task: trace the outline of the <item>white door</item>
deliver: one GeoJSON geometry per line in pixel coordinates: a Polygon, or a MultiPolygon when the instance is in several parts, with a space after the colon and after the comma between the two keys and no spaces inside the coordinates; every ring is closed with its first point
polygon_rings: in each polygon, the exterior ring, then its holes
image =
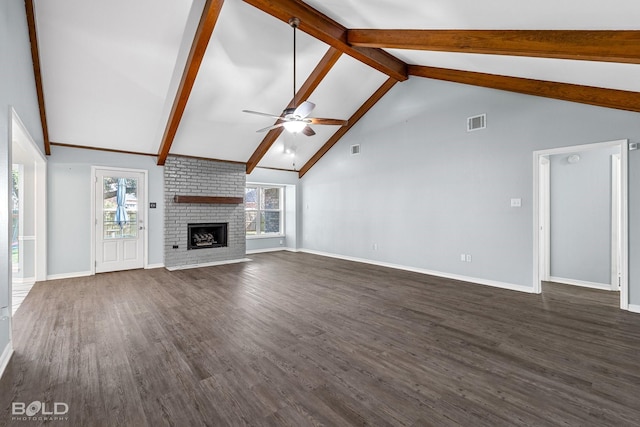
{"type": "Polygon", "coordinates": [[[96,244],[95,253],[95,273],[144,268],[145,241],[144,237],[145,229],[145,174],[141,172],[113,169],[95,169],[95,239],[96,244]]]}

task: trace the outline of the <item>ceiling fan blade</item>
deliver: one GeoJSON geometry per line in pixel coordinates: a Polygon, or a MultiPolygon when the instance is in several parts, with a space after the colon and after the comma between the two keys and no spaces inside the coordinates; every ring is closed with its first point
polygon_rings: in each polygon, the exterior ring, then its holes
{"type": "Polygon", "coordinates": [[[311,122],[312,124],[325,125],[333,125],[344,126],[348,125],[348,121],[346,120],[337,119],[321,118],[308,118],[311,122]]]}
{"type": "Polygon", "coordinates": [[[284,125],[284,121],[283,123],[278,123],[271,126],[266,127],[258,130],[255,132],[263,132],[275,129],[283,126],[284,125]]]}
{"type": "Polygon", "coordinates": [[[311,127],[307,125],[301,132],[307,136],[311,136],[315,135],[315,133],[311,127]]]}
{"type": "Polygon", "coordinates": [[[282,119],[282,117],[281,116],[265,113],[255,111],[247,110],[242,110],[242,112],[269,117],[276,119],[282,119]]]}
{"type": "Polygon", "coordinates": [[[293,114],[298,117],[303,118],[307,117],[315,107],[315,104],[311,102],[307,101],[305,101],[296,108],[293,114]]]}

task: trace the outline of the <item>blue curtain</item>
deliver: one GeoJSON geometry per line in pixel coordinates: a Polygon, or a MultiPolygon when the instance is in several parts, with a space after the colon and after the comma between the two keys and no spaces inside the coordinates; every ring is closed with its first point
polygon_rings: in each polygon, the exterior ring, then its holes
{"type": "Polygon", "coordinates": [[[128,221],[128,215],[126,211],[125,203],[126,199],[126,179],[122,178],[118,178],[118,183],[116,196],[117,206],[115,217],[115,222],[119,225],[121,229],[128,221]]]}

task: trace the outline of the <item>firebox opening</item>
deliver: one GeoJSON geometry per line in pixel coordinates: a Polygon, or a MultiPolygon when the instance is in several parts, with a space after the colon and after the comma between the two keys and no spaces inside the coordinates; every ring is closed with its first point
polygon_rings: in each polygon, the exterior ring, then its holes
{"type": "Polygon", "coordinates": [[[188,250],[195,249],[200,249],[222,247],[227,247],[227,237],[228,223],[201,223],[199,224],[188,224],[188,250]]]}

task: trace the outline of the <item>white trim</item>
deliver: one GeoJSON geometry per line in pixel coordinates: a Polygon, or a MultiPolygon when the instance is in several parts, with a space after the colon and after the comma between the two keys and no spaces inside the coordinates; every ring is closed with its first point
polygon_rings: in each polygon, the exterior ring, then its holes
{"type": "Polygon", "coordinates": [[[284,187],[288,185],[294,185],[295,187],[295,184],[270,183],[260,182],[250,181],[252,182],[247,181],[245,185],[246,186],[260,186],[279,187],[284,187]]]}
{"type": "Polygon", "coordinates": [[[629,302],[629,244],[628,203],[628,147],[629,149],[628,140],[620,140],[621,144],[621,216],[622,223],[621,226],[621,245],[622,251],[621,255],[620,298],[620,308],[624,310],[628,310],[629,302]]]}
{"type": "Polygon", "coordinates": [[[631,312],[636,313],[640,313],[640,305],[630,304],[628,306],[628,310],[631,312]]]}
{"type": "Polygon", "coordinates": [[[154,264],[148,264],[144,267],[145,269],[149,269],[164,268],[165,267],[164,263],[158,263],[154,264]]]}
{"type": "Polygon", "coordinates": [[[528,293],[534,292],[531,287],[503,282],[454,274],[407,266],[347,256],[306,249],[300,249],[297,251],[306,253],[340,259],[385,267],[418,273],[445,278],[467,282],[474,284],[489,286],[510,290],[528,293]]]}
{"type": "Polygon", "coordinates": [[[605,148],[612,148],[622,145],[620,144],[627,145],[628,139],[622,139],[620,140],[609,141],[603,142],[598,142],[585,144],[570,146],[566,146],[542,150],[534,151],[534,153],[540,153],[545,156],[559,154],[571,153],[579,151],[590,151],[597,150],[605,148]]]}
{"type": "Polygon", "coordinates": [[[20,278],[18,277],[12,277],[12,283],[18,285],[34,285],[36,281],[35,277],[20,278]]]}
{"type": "Polygon", "coordinates": [[[575,286],[585,287],[595,289],[611,291],[612,289],[610,284],[606,283],[601,283],[579,280],[567,278],[562,278],[553,276],[549,276],[548,281],[558,283],[575,286]]]}
{"type": "Polygon", "coordinates": [[[246,254],[251,254],[264,253],[273,252],[286,251],[295,252],[297,251],[292,248],[284,247],[276,247],[272,248],[256,249],[246,251],[246,254]]]}
{"type": "Polygon", "coordinates": [[[628,139],[555,148],[535,151],[533,153],[533,251],[533,289],[535,293],[541,293],[539,258],[540,246],[540,235],[539,231],[540,225],[539,211],[540,207],[539,168],[540,157],[582,151],[589,151],[614,147],[620,147],[622,159],[621,164],[621,244],[622,251],[621,256],[620,301],[620,308],[628,311],[628,278],[629,272],[628,267],[628,203],[628,139]]]}
{"type": "Polygon", "coordinates": [[[205,267],[215,266],[247,262],[252,260],[244,257],[243,259],[220,261],[204,263],[187,265],[182,266],[166,267],[165,268],[170,271],[173,271],[189,269],[205,267]]]}
{"type": "Polygon", "coordinates": [[[3,375],[5,370],[9,363],[14,352],[11,341],[9,341],[6,346],[1,356],[0,357],[0,379],[3,375]]]}
{"type": "Polygon", "coordinates": [[[25,241],[35,241],[36,239],[36,237],[34,236],[18,236],[18,240],[25,241]]]}
{"type": "Polygon", "coordinates": [[[12,117],[16,122],[27,137],[27,138],[30,143],[33,153],[40,158],[38,159],[46,163],[46,157],[39,148],[28,131],[26,127],[12,105],[11,109],[12,117]]]}
{"type": "Polygon", "coordinates": [[[91,166],[90,185],[90,227],[89,231],[90,239],[90,275],[95,275],[96,265],[96,207],[96,193],[97,171],[97,166],[91,166]]]}
{"type": "Polygon", "coordinates": [[[539,268],[540,280],[547,280],[550,275],[550,242],[551,238],[550,227],[551,220],[550,219],[550,160],[548,156],[541,156],[539,159],[539,170],[543,173],[538,177],[539,184],[544,190],[544,199],[538,199],[540,203],[539,218],[539,227],[538,229],[542,231],[541,236],[543,242],[540,246],[540,263],[539,268]]]}
{"type": "Polygon", "coordinates": [[[281,239],[286,238],[286,234],[260,234],[258,235],[247,235],[245,236],[247,240],[251,240],[270,239],[281,239]]]}
{"type": "Polygon", "coordinates": [[[621,216],[620,212],[621,206],[621,155],[616,153],[610,156],[611,164],[611,239],[610,282],[610,289],[618,291],[620,287],[620,272],[621,268],[620,264],[621,250],[621,235],[620,220],[621,216]]]}
{"type": "Polygon", "coordinates": [[[47,275],[47,280],[54,280],[65,279],[81,277],[85,277],[94,275],[95,273],[91,271],[86,271],[82,272],[78,272],[66,273],[47,275]]]}

